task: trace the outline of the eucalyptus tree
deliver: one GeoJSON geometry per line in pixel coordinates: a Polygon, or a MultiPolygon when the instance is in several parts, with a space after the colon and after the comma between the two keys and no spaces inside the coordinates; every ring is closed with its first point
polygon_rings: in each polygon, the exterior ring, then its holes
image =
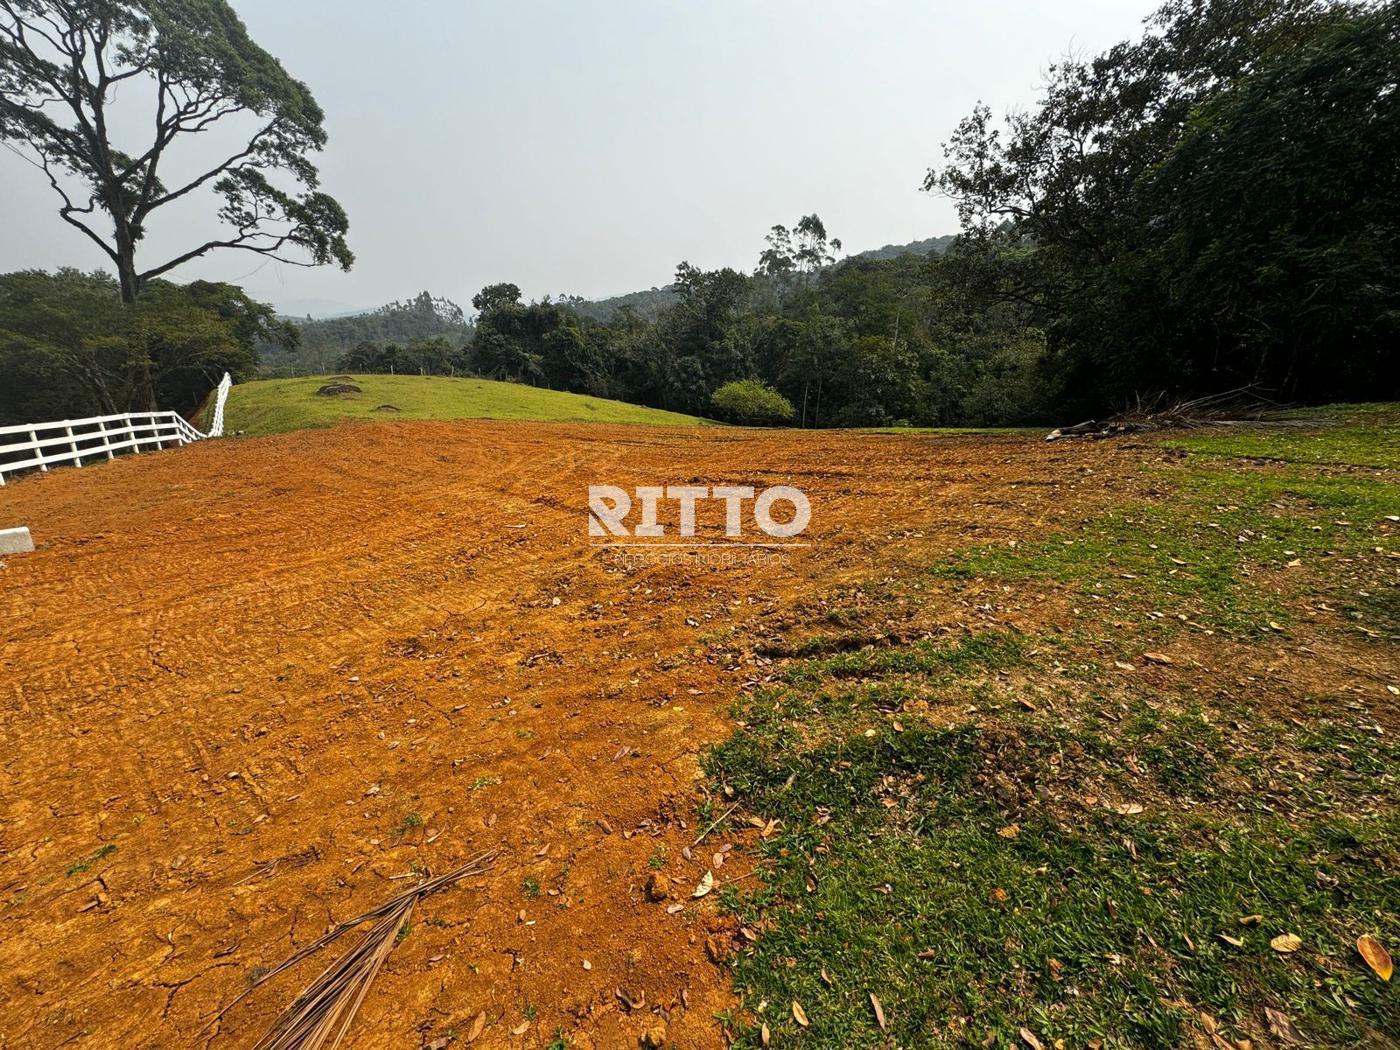
{"type": "Polygon", "coordinates": [[[765,239],[769,247],[761,251],[758,272],[785,282],[796,275],[805,285],[817,271],[835,262],[836,254],[843,246],[839,238],[830,238],[819,216],[814,213],[802,217],[791,230],[782,224],[774,225],[765,239]]]}
{"type": "Polygon", "coordinates": [[[98,246],[116,268],[123,302],[134,303],[147,283],[194,259],[219,250],[242,251],[299,265],[352,264],[345,210],[319,187],[319,173],[311,157],[325,146],[324,116],[310,90],[253,40],[227,0],[0,0],[0,141],[34,165],[57,193],[60,217],[98,246]],[[161,210],[202,192],[211,196],[223,228],[164,259],[137,261],[146,231],[161,210]],[[144,129],[138,137],[122,135],[137,127],[144,129]]]}

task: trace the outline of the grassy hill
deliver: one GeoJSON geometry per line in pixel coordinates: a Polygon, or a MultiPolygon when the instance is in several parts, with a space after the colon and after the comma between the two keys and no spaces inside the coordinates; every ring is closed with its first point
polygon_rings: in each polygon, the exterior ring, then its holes
{"type": "MultiPolygon", "coordinates": [[[[232,387],[225,413],[225,432],[261,435],[331,425],[345,419],[404,420],[443,420],[479,418],[571,422],[619,423],[682,426],[704,423],[696,417],[609,400],[515,384],[470,378],[370,375],[350,379],[361,392],[326,396],[316,393],[330,381],[325,376],[255,381],[232,387]]],[[[206,405],[199,421],[202,426],[208,424],[206,405]]]]}

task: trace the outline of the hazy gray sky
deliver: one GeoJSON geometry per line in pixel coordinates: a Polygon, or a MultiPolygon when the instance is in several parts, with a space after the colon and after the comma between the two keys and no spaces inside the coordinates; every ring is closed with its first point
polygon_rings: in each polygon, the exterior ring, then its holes
{"type": "MultiPolygon", "coordinates": [[[[324,187],[347,207],[357,263],[353,271],[299,269],[233,251],[181,268],[172,277],[240,280],[252,294],[287,308],[370,306],[427,289],[466,304],[484,283],[513,280],[530,296],[568,291],[594,297],[665,284],[682,258],[703,267],[753,268],[767,228],[815,210],[851,252],[951,232],[957,227],[950,203],[919,191],[924,170],[942,159],[940,143],[979,98],[997,110],[1030,104],[1045,66],[1070,51],[1093,53],[1136,33],[1158,0],[923,0],[831,3],[812,0],[594,0],[590,3],[439,0],[232,0],[255,39],[310,85],[327,114],[329,145],[320,158],[324,187]]],[[[100,255],[58,218],[42,175],[0,150],[0,269],[102,264],[100,255]]],[[[212,230],[204,208],[156,224],[147,238],[148,265],[212,230]]]]}

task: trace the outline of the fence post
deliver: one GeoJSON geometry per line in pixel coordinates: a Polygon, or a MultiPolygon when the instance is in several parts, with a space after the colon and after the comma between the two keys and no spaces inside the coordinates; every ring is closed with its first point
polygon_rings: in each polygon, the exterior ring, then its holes
{"type": "Polygon", "coordinates": [[[114,459],[114,453],[111,447],[110,438],[108,434],[106,419],[102,417],[99,421],[99,430],[108,461],[114,459]]]}
{"type": "Polygon", "coordinates": [[[48,472],[49,468],[46,462],[43,461],[45,457],[38,444],[39,441],[37,429],[31,429],[29,433],[31,441],[34,443],[34,452],[36,457],[40,459],[39,465],[41,472],[48,472]]]}
{"type": "Polygon", "coordinates": [[[69,440],[70,451],[76,466],[81,467],[83,466],[82,458],[79,452],[78,446],[71,424],[65,425],[65,432],[69,440]]]}
{"type": "Polygon", "coordinates": [[[232,384],[231,375],[226,372],[222,378],[216,390],[214,408],[207,436],[212,437],[219,437],[223,436],[225,407],[232,384]]]}

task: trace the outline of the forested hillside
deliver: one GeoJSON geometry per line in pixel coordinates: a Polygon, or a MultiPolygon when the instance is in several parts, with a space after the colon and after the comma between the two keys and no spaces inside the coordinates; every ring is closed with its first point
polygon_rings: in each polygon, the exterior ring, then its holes
{"type": "Polygon", "coordinates": [[[442,338],[457,347],[470,338],[471,330],[461,307],[451,300],[425,291],[409,300],[392,302],[373,310],[323,319],[287,319],[301,332],[298,345],[289,350],[275,346],[263,346],[264,372],[269,374],[322,373],[334,368],[340,357],[360,344],[410,344],[416,341],[442,338]]]}
{"type": "MultiPolygon", "coordinates": [[[[679,298],[679,288],[674,284],[595,300],[587,300],[580,297],[565,297],[564,302],[575,310],[580,316],[590,320],[610,322],[625,310],[630,310],[635,316],[654,321],[665,308],[675,305],[679,298]]],[[[949,249],[956,240],[955,235],[944,235],[897,245],[889,245],[853,254],[849,258],[854,260],[863,259],[886,260],[905,255],[925,255],[941,253],[949,249]]]]}

